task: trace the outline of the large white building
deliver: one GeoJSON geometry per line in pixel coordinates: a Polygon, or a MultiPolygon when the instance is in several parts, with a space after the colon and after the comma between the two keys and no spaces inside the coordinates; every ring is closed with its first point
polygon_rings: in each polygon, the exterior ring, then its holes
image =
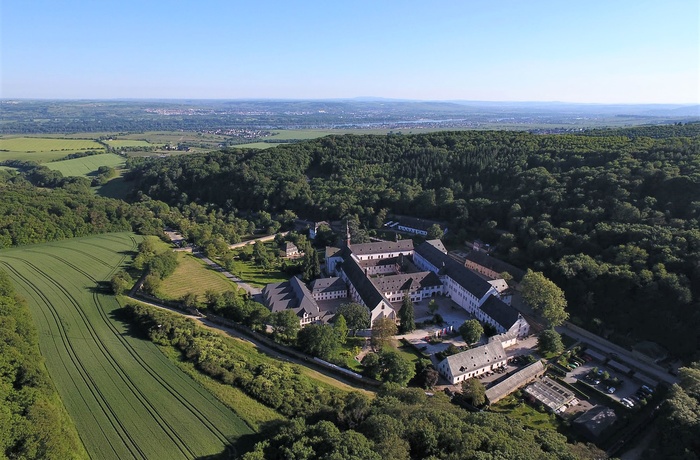
{"type": "Polygon", "coordinates": [[[496,340],[484,345],[449,356],[438,364],[438,372],[452,384],[456,384],[463,381],[480,375],[506,365],[507,359],[506,353],[500,341],[496,340]]]}
{"type": "Polygon", "coordinates": [[[443,284],[443,293],[448,296],[458,305],[473,315],[482,322],[492,325],[499,333],[516,332],[518,337],[523,337],[529,335],[529,325],[523,316],[514,308],[501,300],[498,290],[490,283],[455,260],[448,256],[447,252],[439,240],[430,240],[415,248],[413,259],[415,265],[421,269],[430,270],[438,275],[443,284]]]}
{"type": "Polygon", "coordinates": [[[309,287],[301,286],[298,280],[267,286],[263,292],[266,304],[273,311],[285,308],[299,309],[303,324],[320,320],[324,313],[313,314],[310,310],[319,311],[315,301],[347,298],[368,308],[372,324],[377,318],[386,317],[398,321],[398,312],[406,294],[415,302],[438,295],[445,295],[482,322],[493,326],[499,334],[507,334],[513,337],[523,337],[529,334],[529,325],[519,312],[501,300],[498,289],[481,277],[447,255],[447,251],[440,240],[427,241],[414,249],[413,240],[402,240],[397,242],[384,241],[360,244],[348,244],[342,248],[326,248],[326,273],[332,277],[314,280],[309,287]]]}

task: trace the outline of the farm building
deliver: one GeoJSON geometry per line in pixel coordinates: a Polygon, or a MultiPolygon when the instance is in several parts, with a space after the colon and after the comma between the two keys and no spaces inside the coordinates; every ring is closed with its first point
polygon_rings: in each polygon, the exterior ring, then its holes
{"type": "Polygon", "coordinates": [[[523,390],[530,398],[534,402],[541,403],[549,410],[553,412],[559,412],[565,410],[567,405],[571,403],[575,398],[573,392],[567,388],[559,384],[546,376],[541,379],[534,382],[523,390]]]}
{"type": "Polygon", "coordinates": [[[511,374],[505,379],[490,387],[486,391],[486,396],[490,404],[494,404],[527,384],[544,373],[545,369],[542,361],[539,360],[526,366],[511,374]]]}
{"type": "Polygon", "coordinates": [[[573,426],[580,432],[589,439],[593,441],[597,440],[603,432],[617,420],[617,417],[613,409],[600,405],[597,405],[581,415],[573,421],[573,426]]]}
{"type": "Polygon", "coordinates": [[[473,250],[466,255],[465,266],[469,269],[478,272],[491,279],[501,279],[501,273],[506,272],[511,275],[516,283],[520,282],[525,273],[524,271],[505,262],[491,256],[487,253],[479,250],[473,250]]]}
{"type": "Polygon", "coordinates": [[[500,341],[493,341],[488,344],[449,356],[438,364],[438,372],[452,384],[454,384],[485,373],[506,365],[507,356],[500,341]]]}

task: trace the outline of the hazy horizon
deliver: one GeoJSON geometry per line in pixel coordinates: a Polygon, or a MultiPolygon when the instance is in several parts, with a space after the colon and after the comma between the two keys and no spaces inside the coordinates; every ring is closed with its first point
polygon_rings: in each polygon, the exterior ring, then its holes
{"type": "Polygon", "coordinates": [[[630,105],[663,104],[694,105],[700,103],[700,3],[695,0],[623,0],[612,2],[593,0],[580,5],[548,0],[526,3],[512,0],[463,2],[446,0],[432,5],[417,1],[401,3],[359,1],[348,4],[307,1],[300,4],[269,0],[253,4],[212,0],[203,4],[126,0],[97,2],[36,0],[29,2],[9,0],[2,2],[0,99],[113,100],[117,99],[218,100],[299,100],[378,99],[441,102],[486,102],[630,105]]]}

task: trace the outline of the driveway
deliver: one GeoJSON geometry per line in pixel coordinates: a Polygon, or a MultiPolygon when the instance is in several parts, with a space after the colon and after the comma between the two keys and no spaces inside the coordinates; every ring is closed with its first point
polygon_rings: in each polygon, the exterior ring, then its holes
{"type": "Polygon", "coordinates": [[[237,284],[239,288],[243,289],[247,292],[252,296],[254,300],[258,300],[261,293],[261,289],[252,286],[244,282],[226,270],[215,262],[206,257],[201,253],[196,253],[195,255],[200,258],[206,263],[222,274],[228,279],[233,282],[237,284]]]}

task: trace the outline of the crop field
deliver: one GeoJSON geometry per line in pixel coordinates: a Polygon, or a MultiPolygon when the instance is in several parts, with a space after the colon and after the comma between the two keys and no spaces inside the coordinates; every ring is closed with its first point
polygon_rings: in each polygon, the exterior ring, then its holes
{"type": "Polygon", "coordinates": [[[95,141],[83,139],[49,138],[27,137],[2,137],[0,140],[0,161],[11,160],[35,161],[41,163],[58,159],[64,157],[68,154],[88,150],[103,151],[104,147],[95,141]]]}
{"type": "Polygon", "coordinates": [[[176,300],[188,293],[193,293],[198,295],[199,300],[203,300],[207,290],[214,290],[220,292],[231,290],[237,290],[237,286],[222,275],[203,262],[202,260],[188,253],[179,252],[178,257],[179,265],[173,273],[163,281],[159,289],[159,297],[166,299],[176,300]]]}
{"type": "Polygon", "coordinates": [[[27,299],[39,333],[40,347],[51,377],[76,425],[86,449],[92,458],[109,459],[171,459],[204,457],[221,453],[239,437],[253,432],[240,417],[170,361],[154,344],[135,335],[118,318],[119,306],[114,296],[103,294],[103,285],[136,248],[138,238],[130,233],[114,233],[0,251],[0,267],[8,272],[20,294],[27,299]]]}
{"type": "Polygon", "coordinates": [[[121,156],[109,153],[94,155],[85,157],[47,163],[46,166],[53,170],[60,171],[65,177],[70,176],[87,176],[97,171],[100,166],[120,167],[124,165],[125,159],[121,156]]]}
{"type": "Polygon", "coordinates": [[[144,140],[115,139],[106,141],[107,144],[111,147],[119,148],[120,147],[150,147],[154,146],[154,145],[144,140]]]}

